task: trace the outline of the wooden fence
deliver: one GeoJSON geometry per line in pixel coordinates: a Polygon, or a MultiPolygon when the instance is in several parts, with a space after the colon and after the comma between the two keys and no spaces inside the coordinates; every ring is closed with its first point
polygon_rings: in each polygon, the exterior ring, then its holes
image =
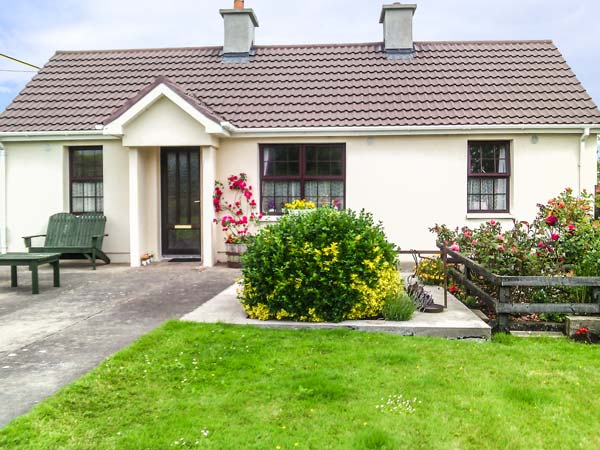
{"type": "Polygon", "coordinates": [[[448,277],[450,276],[465,287],[469,293],[478,297],[497,313],[498,321],[498,327],[500,331],[506,331],[510,328],[510,314],[553,313],[584,314],[600,314],[600,277],[573,277],[563,276],[555,277],[533,276],[502,276],[491,273],[474,261],[452,250],[438,242],[444,266],[444,296],[446,301],[448,286],[448,277]],[[511,288],[518,287],[565,287],[592,287],[594,303],[512,303],[511,298],[511,288]],[[493,293],[474,282],[474,275],[485,280],[486,284],[493,287],[493,293]],[[463,272],[450,265],[457,264],[463,266],[463,272]]]}

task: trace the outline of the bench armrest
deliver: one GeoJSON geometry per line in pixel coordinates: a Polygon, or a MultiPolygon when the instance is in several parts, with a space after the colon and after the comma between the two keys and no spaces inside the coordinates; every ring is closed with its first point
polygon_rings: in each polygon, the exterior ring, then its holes
{"type": "Polygon", "coordinates": [[[105,235],[93,235],[92,238],[92,245],[93,247],[97,247],[97,243],[99,238],[104,237],[108,237],[109,235],[107,234],[103,234],[105,235]]]}
{"type": "Polygon", "coordinates": [[[32,247],[31,246],[31,239],[33,238],[40,237],[44,237],[47,235],[45,234],[41,234],[37,235],[25,236],[23,238],[25,242],[25,246],[28,248],[32,247]]]}

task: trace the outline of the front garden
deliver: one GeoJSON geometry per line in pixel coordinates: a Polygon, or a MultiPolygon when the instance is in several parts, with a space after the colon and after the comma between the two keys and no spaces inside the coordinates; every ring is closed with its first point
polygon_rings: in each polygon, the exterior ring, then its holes
{"type": "MultiPolygon", "coordinates": [[[[576,197],[571,189],[567,189],[557,197],[538,205],[538,214],[532,222],[515,222],[511,228],[492,220],[476,228],[462,227],[453,230],[444,225],[437,225],[431,229],[437,236],[443,256],[449,255],[456,266],[445,268],[457,284],[451,284],[448,289],[472,308],[478,303],[492,315],[497,315],[502,329],[507,329],[511,318],[515,322],[563,322],[566,313],[599,313],[600,273],[600,224],[592,215],[593,197],[585,192],[576,197]]],[[[438,258],[422,262],[416,271],[423,281],[438,284],[444,280],[444,262],[438,258]]]]}
{"type": "Polygon", "coordinates": [[[490,344],[345,331],[272,330],[238,326],[204,325],[170,322],[107,360],[102,365],[0,431],[0,449],[167,449],[171,448],[254,449],[429,449],[556,449],[599,448],[600,392],[600,347],[582,345],[565,340],[520,339],[498,334],[490,344]]]}

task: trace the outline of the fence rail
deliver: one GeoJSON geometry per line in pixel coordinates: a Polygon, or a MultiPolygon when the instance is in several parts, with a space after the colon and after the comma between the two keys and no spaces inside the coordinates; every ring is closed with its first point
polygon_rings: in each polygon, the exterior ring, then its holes
{"type": "Polygon", "coordinates": [[[444,296],[446,301],[448,289],[448,278],[451,277],[461,284],[465,286],[468,292],[478,297],[496,312],[498,319],[498,327],[502,332],[509,329],[511,314],[552,313],[591,314],[600,314],[600,277],[570,277],[564,276],[554,277],[532,276],[503,276],[492,273],[474,261],[438,242],[437,245],[440,251],[444,266],[444,296]],[[511,291],[512,287],[593,287],[595,303],[511,303],[511,291]],[[494,292],[490,292],[476,283],[473,278],[474,274],[480,277],[493,287],[494,292]],[[457,264],[464,266],[464,273],[449,265],[457,264]]]}

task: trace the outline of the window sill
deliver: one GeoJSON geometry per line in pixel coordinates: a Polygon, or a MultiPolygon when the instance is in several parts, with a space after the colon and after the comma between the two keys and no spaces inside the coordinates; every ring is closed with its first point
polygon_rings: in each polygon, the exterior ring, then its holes
{"type": "Polygon", "coordinates": [[[270,223],[274,223],[278,221],[282,216],[280,215],[264,215],[259,221],[259,223],[266,223],[266,224],[270,223]]]}
{"type": "Polygon", "coordinates": [[[510,213],[467,213],[466,215],[466,219],[514,219],[515,217],[510,213]]]}

